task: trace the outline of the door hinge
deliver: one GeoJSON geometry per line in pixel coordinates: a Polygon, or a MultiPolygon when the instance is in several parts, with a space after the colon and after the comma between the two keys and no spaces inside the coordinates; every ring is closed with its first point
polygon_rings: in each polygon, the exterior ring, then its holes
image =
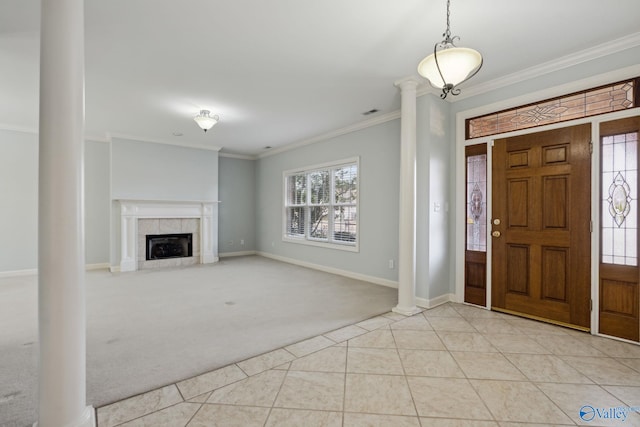
{"type": "Polygon", "coordinates": [[[594,222],[590,221],[590,233],[593,233],[593,223],[594,222]]]}
{"type": "Polygon", "coordinates": [[[590,299],[590,311],[593,311],[593,301],[594,300],[590,299]]]}
{"type": "Polygon", "coordinates": [[[589,153],[592,154],[593,154],[593,142],[590,142],[589,145],[589,153]]]}

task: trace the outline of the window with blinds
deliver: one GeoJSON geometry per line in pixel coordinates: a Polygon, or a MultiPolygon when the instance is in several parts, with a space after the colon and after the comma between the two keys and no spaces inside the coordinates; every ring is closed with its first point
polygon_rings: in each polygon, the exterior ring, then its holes
{"type": "Polygon", "coordinates": [[[350,159],[331,164],[327,164],[284,173],[285,196],[284,217],[284,239],[288,241],[316,245],[332,245],[336,248],[354,250],[358,242],[358,159],[350,159]]]}

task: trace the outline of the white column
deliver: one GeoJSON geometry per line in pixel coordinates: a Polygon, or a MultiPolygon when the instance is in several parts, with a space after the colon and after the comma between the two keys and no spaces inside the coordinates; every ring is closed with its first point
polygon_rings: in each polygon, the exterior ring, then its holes
{"type": "Polygon", "coordinates": [[[83,176],[84,102],[84,13],[83,0],[41,0],[41,17],[39,172],[39,239],[38,243],[39,297],[39,332],[40,340],[39,373],[39,427],[83,427],[96,425],[93,408],[86,406],[86,336],[84,271],[83,176]]]}
{"type": "Polygon", "coordinates": [[[392,311],[409,316],[417,313],[421,310],[416,307],[415,300],[416,276],[416,95],[417,87],[420,81],[411,77],[395,83],[401,89],[401,158],[400,171],[399,258],[398,262],[399,274],[398,304],[392,311]]]}

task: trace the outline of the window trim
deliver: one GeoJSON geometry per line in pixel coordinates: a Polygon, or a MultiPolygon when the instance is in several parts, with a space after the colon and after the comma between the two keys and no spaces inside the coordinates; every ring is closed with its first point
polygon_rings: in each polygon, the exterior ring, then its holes
{"type": "MultiPolygon", "coordinates": [[[[360,236],[360,156],[348,158],[286,170],[282,171],[282,198],[281,202],[282,210],[282,241],[288,243],[292,243],[338,250],[353,252],[359,252],[360,236]],[[324,169],[332,169],[355,164],[357,169],[356,178],[358,193],[355,204],[358,220],[356,223],[356,238],[355,245],[347,242],[341,243],[333,241],[325,241],[308,236],[308,231],[305,226],[305,235],[298,237],[287,235],[287,208],[292,206],[287,206],[287,177],[291,175],[300,174],[305,174],[324,169]]],[[[329,205],[331,209],[335,206],[351,206],[354,204],[336,203],[332,201],[329,205]]],[[[311,206],[306,200],[304,205],[299,205],[304,207],[311,206]]],[[[332,173],[330,177],[332,185],[334,178],[332,173]]],[[[331,196],[332,200],[334,196],[332,192],[331,196]]]]}

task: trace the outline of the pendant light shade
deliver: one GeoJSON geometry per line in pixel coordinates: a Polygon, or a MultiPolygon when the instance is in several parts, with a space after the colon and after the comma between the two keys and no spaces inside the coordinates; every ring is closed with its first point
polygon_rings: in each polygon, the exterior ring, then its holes
{"type": "Polygon", "coordinates": [[[449,84],[455,87],[472,76],[482,66],[482,57],[480,53],[470,48],[450,47],[450,48],[442,50],[437,53],[437,64],[436,61],[436,53],[430,55],[421,61],[418,66],[418,73],[428,79],[433,86],[442,89],[449,84]]]}
{"type": "Polygon", "coordinates": [[[447,0],[447,31],[443,34],[444,40],[435,44],[433,53],[422,60],[418,66],[418,73],[429,80],[431,85],[442,90],[441,98],[446,98],[448,94],[458,95],[460,91],[457,86],[475,75],[479,70],[483,63],[482,55],[474,49],[455,46],[454,41],[460,37],[455,36],[451,37],[450,24],[450,0],[447,0]]]}
{"type": "Polygon", "coordinates": [[[195,121],[201,129],[205,132],[214,126],[219,120],[219,115],[210,116],[210,111],[206,110],[201,110],[199,114],[194,118],[195,121]]]}

